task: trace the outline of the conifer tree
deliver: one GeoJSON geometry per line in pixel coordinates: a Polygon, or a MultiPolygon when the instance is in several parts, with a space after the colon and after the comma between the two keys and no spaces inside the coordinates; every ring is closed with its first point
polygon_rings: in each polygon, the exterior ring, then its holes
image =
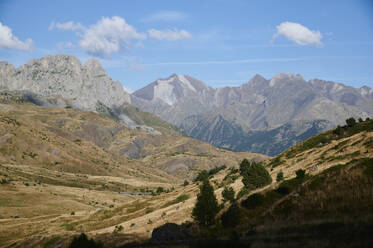
{"type": "Polygon", "coordinates": [[[213,188],[210,184],[209,180],[207,179],[206,178],[200,188],[200,192],[197,197],[197,201],[195,206],[192,212],[192,216],[196,222],[197,221],[201,226],[208,226],[214,223],[215,221],[215,217],[219,211],[219,207],[218,204],[213,188]]]}

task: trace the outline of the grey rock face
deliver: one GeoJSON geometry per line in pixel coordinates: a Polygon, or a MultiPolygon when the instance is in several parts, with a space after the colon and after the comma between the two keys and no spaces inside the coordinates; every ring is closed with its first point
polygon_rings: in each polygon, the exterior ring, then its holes
{"type": "Polygon", "coordinates": [[[365,118],[373,115],[373,90],[365,86],[359,89],[331,82],[314,79],[306,82],[301,75],[288,73],[279,73],[269,80],[257,75],[246,83],[238,87],[228,87],[213,89],[202,82],[187,76],[173,75],[166,79],[160,79],[130,95],[132,103],[139,108],[158,115],[167,121],[185,130],[188,135],[208,142],[217,146],[240,151],[262,152],[266,154],[273,155],[321,131],[344,123],[346,119],[352,116],[365,118]]]}
{"type": "Polygon", "coordinates": [[[90,59],[83,66],[76,57],[67,55],[56,55],[54,56],[47,56],[40,59],[34,59],[17,69],[5,62],[0,62],[0,87],[4,89],[13,90],[20,90],[27,91],[38,94],[42,96],[59,96],[70,101],[73,106],[80,109],[95,111],[96,104],[98,101],[109,107],[119,106],[130,102],[130,98],[128,93],[124,91],[120,82],[112,80],[106,73],[97,60],[90,59]]]}
{"type": "Polygon", "coordinates": [[[174,124],[178,125],[182,124],[182,120],[189,116],[206,112],[212,109],[211,101],[212,103],[214,100],[214,89],[213,89],[200,81],[187,76],[174,74],[165,79],[160,79],[137,91],[130,95],[132,104],[147,112],[155,113],[165,120],[174,124]]]}

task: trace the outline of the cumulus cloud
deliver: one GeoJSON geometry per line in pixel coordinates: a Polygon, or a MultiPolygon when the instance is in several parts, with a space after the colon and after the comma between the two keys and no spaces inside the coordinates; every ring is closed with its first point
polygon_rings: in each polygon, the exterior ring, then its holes
{"type": "Polygon", "coordinates": [[[164,21],[168,22],[173,21],[179,21],[184,20],[187,16],[186,14],[178,11],[160,11],[149,16],[142,20],[147,22],[156,21],[164,21]]]}
{"type": "Polygon", "coordinates": [[[83,30],[85,29],[84,26],[79,23],[75,23],[72,21],[67,21],[69,22],[62,23],[58,23],[52,22],[50,25],[48,30],[58,29],[61,30],[69,30],[74,31],[83,30]]]}
{"type": "Polygon", "coordinates": [[[274,34],[273,39],[277,38],[279,36],[283,36],[299,45],[309,45],[321,47],[323,45],[321,41],[322,37],[322,35],[319,31],[315,31],[311,30],[304,26],[300,24],[291,22],[284,22],[277,26],[277,32],[274,34]]]}
{"type": "Polygon", "coordinates": [[[0,22],[0,47],[2,48],[14,50],[31,50],[33,46],[33,41],[30,39],[26,39],[24,42],[19,40],[16,36],[13,35],[12,31],[9,27],[4,25],[0,22]]]}
{"type": "Polygon", "coordinates": [[[171,29],[165,30],[161,30],[151,29],[149,30],[148,31],[149,37],[160,40],[166,40],[173,41],[183,39],[189,39],[191,38],[191,34],[185,30],[176,30],[178,29],[170,30],[171,29]]]}
{"type": "Polygon", "coordinates": [[[93,55],[101,56],[107,54],[117,52],[123,48],[130,46],[132,40],[141,40],[146,39],[146,34],[138,33],[135,28],[127,23],[123,18],[117,16],[113,16],[115,17],[109,18],[103,17],[98,23],[85,30],[81,40],[79,42],[80,47],[87,52],[93,55]]]}
{"type": "MultiPolygon", "coordinates": [[[[139,32],[132,26],[127,23],[124,19],[118,16],[114,16],[112,17],[104,17],[95,24],[88,27],[76,22],[71,21],[60,23],[52,22],[49,27],[49,30],[69,30],[74,32],[79,37],[78,46],[91,55],[101,57],[135,47],[142,46],[142,41],[148,38],[147,34],[139,32]]],[[[160,40],[167,40],[172,41],[191,38],[191,34],[184,30],[162,30],[150,29],[148,32],[149,37],[160,40]]],[[[60,43],[59,47],[73,48],[75,46],[71,43],[60,43]]]]}
{"type": "Polygon", "coordinates": [[[146,34],[137,32],[135,28],[127,23],[123,18],[116,16],[110,17],[104,17],[95,24],[87,28],[79,23],[69,21],[64,23],[52,22],[49,27],[49,31],[54,29],[75,31],[80,38],[79,45],[83,50],[92,55],[100,57],[120,51],[121,49],[128,48],[133,40],[141,40],[146,39],[146,34]]]}

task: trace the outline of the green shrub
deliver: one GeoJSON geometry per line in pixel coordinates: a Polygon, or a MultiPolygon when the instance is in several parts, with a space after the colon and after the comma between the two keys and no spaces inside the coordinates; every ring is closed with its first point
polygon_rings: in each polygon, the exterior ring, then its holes
{"type": "Polygon", "coordinates": [[[238,225],[240,221],[241,215],[241,211],[237,203],[235,201],[228,209],[227,211],[223,213],[221,217],[222,225],[227,228],[228,227],[234,227],[238,225]]]}
{"type": "Polygon", "coordinates": [[[341,136],[339,135],[343,134],[343,130],[338,124],[337,128],[336,128],[331,132],[334,134],[338,136],[341,136]]]}
{"type": "Polygon", "coordinates": [[[249,162],[245,159],[241,162],[240,167],[240,171],[243,178],[242,181],[246,188],[251,189],[255,189],[263,187],[271,183],[272,179],[268,172],[263,166],[261,163],[253,162],[249,162]]]}
{"type": "Polygon", "coordinates": [[[162,187],[158,187],[156,191],[156,193],[158,193],[159,194],[164,192],[164,188],[162,187]]]}
{"type": "Polygon", "coordinates": [[[239,199],[248,194],[249,194],[250,190],[248,188],[244,187],[238,192],[238,193],[236,197],[238,199],[239,199]]]}
{"type": "Polygon", "coordinates": [[[189,199],[189,195],[183,194],[179,196],[175,199],[166,203],[162,206],[161,207],[161,208],[165,208],[172,205],[182,202],[187,201],[185,200],[189,199]]]}
{"type": "Polygon", "coordinates": [[[352,127],[356,125],[356,121],[353,117],[349,117],[351,118],[346,119],[346,123],[348,127],[352,127]]]}
{"type": "Polygon", "coordinates": [[[184,187],[189,185],[189,183],[186,179],[183,184],[184,187]]]}
{"type": "Polygon", "coordinates": [[[274,160],[273,158],[269,164],[270,167],[273,168],[274,168],[280,165],[285,161],[281,160],[281,156],[278,156],[274,158],[274,160]]]}
{"type": "Polygon", "coordinates": [[[303,179],[305,176],[305,171],[306,170],[300,169],[296,171],[296,178],[301,179],[303,179]]]}
{"type": "Polygon", "coordinates": [[[277,182],[279,182],[283,180],[284,179],[284,175],[282,171],[281,171],[279,172],[278,173],[276,179],[277,182]]]}
{"type": "Polygon", "coordinates": [[[227,168],[226,165],[224,165],[210,169],[208,173],[210,175],[208,176],[214,175],[221,171],[222,170],[226,169],[227,168]]]}
{"type": "Polygon", "coordinates": [[[207,179],[208,179],[209,175],[209,173],[205,170],[201,170],[203,171],[200,171],[196,178],[192,181],[196,182],[199,181],[203,181],[207,179]]]}
{"type": "Polygon", "coordinates": [[[119,232],[123,231],[123,229],[124,229],[122,225],[118,225],[120,226],[115,226],[114,232],[116,233],[119,232]]]}
{"type": "Polygon", "coordinates": [[[224,190],[222,192],[222,196],[224,201],[228,201],[233,202],[235,198],[235,192],[233,188],[231,187],[224,187],[224,190]]]}
{"type": "Polygon", "coordinates": [[[242,206],[248,209],[254,209],[261,206],[264,202],[264,196],[262,194],[258,193],[255,193],[251,195],[246,199],[241,202],[241,204],[242,206]]]}

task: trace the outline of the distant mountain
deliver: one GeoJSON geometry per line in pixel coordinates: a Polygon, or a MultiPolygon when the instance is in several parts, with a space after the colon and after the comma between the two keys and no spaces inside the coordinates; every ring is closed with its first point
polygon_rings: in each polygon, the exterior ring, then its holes
{"type": "Polygon", "coordinates": [[[345,119],[352,116],[365,118],[373,114],[373,90],[365,86],[359,89],[332,82],[315,79],[306,82],[301,75],[288,73],[279,73],[269,80],[257,75],[246,83],[238,87],[227,87],[215,89],[196,79],[185,75],[172,75],[168,78],[158,80],[131,94],[131,103],[141,109],[158,115],[165,120],[183,129],[188,135],[208,142],[214,145],[237,151],[247,151],[264,153],[270,155],[278,154],[287,148],[324,130],[343,123],[345,119]]]}
{"type": "Polygon", "coordinates": [[[77,109],[97,112],[112,118],[123,123],[132,128],[140,128],[155,133],[164,132],[167,134],[180,134],[181,132],[174,126],[149,113],[145,113],[137,109],[130,105],[130,96],[119,81],[113,81],[106,73],[98,61],[94,59],[88,59],[84,65],[74,56],[66,55],[55,55],[32,60],[17,69],[12,65],[5,62],[0,62],[0,90],[13,92],[12,94],[28,100],[40,106],[72,107],[77,109]]]}

